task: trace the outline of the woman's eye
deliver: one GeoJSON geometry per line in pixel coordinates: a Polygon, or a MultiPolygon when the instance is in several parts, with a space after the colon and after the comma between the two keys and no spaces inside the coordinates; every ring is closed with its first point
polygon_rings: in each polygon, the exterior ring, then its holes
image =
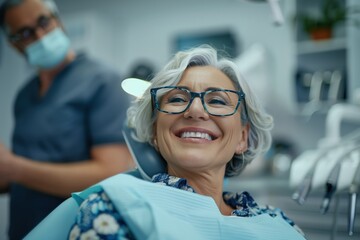
{"type": "Polygon", "coordinates": [[[167,102],[170,103],[182,103],[187,101],[185,97],[181,96],[171,96],[173,97],[169,97],[167,102]]]}
{"type": "Polygon", "coordinates": [[[226,101],[224,99],[218,98],[213,98],[208,100],[208,104],[213,105],[228,105],[226,101]]]}

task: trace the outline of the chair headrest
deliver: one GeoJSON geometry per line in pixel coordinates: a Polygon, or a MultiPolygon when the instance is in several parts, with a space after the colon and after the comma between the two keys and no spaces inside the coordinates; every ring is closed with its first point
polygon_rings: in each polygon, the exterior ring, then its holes
{"type": "Polygon", "coordinates": [[[127,127],[123,127],[123,133],[126,143],[133,158],[137,165],[137,167],[143,179],[150,181],[155,174],[159,173],[163,173],[167,172],[166,169],[166,163],[162,156],[157,152],[153,146],[146,142],[142,142],[137,139],[134,129],[127,127]]]}

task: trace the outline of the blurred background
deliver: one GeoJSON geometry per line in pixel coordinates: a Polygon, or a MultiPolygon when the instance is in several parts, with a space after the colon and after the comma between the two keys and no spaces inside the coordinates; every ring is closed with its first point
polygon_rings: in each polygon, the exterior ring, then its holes
{"type": "MultiPolygon", "coordinates": [[[[360,82],[360,29],[355,20],[360,18],[358,13],[350,13],[341,21],[330,26],[332,30],[313,34],[313,26],[320,25],[312,22],[311,16],[322,17],[324,13],[324,0],[277,0],[284,21],[278,21],[268,1],[256,0],[108,0],[101,1],[92,0],[58,0],[57,3],[63,23],[75,49],[79,51],[83,51],[115,67],[123,77],[137,77],[148,79],[164,65],[176,51],[204,43],[210,44],[222,50],[226,56],[236,59],[246,79],[270,114],[274,116],[275,126],[272,132],[274,141],[270,150],[263,158],[255,160],[241,176],[228,180],[225,185],[228,190],[249,190],[260,203],[273,205],[282,209],[303,229],[309,239],[360,239],[360,207],[355,222],[355,236],[348,237],[347,223],[348,209],[348,193],[339,193],[326,214],[321,214],[319,209],[324,193],[323,189],[314,190],[304,205],[300,205],[291,199],[294,188],[289,183],[292,162],[304,152],[318,148],[320,142],[327,134],[325,125],[328,111],[334,104],[343,103],[360,106],[359,94],[360,82]]],[[[33,69],[15,52],[11,49],[2,33],[0,40],[0,140],[9,147],[13,128],[12,108],[15,95],[33,69]]],[[[6,239],[8,195],[0,195],[0,240],[6,239]]],[[[341,134],[348,134],[359,128],[360,121],[352,121],[341,122],[341,134]]],[[[347,10],[360,3],[355,0],[339,0],[339,7],[347,10]]]]}

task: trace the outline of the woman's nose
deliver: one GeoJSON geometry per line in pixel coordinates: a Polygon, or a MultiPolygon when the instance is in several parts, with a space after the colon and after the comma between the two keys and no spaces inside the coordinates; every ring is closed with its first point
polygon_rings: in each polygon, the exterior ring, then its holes
{"type": "Polygon", "coordinates": [[[196,97],[192,102],[188,109],[184,112],[184,117],[187,118],[200,119],[205,120],[209,119],[209,115],[205,109],[200,98],[198,97],[196,97]]]}

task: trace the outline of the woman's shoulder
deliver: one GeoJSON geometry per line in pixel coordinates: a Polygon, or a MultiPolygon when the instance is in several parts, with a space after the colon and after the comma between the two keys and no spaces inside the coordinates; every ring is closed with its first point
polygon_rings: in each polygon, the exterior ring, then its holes
{"type": "Polygon", "coordinates": [[[72,227],[69,233],[69,239],[116,239],[114,238],[121,239],[121,237],[127,237],[128,239],[132,239],[130,236],[131,234],[121,216],[116,209],[108,196],[104,190],[100,189],[99,191],[89,194],[87,198],[81,203],[75,222],[72,227]]]}
{"type": "Polygon", "coordinates": [[[224,192],[223,197],[224,201],[235,210],[233,211],[232,215],[243,217],[250,217],[257,216],[263,214],[267,214],[271,216],[271,217],[275,217],[279,216],[285,220],[289,224],[294,227],[297,231],[304,235],[303,231],[297,226],[293,220],[286,215],[284,211],[279,208],[275,207],[271,205],[261,205],[257,203],[250,193],[245,191],[240,193],[236,192],[224,192]]]}

